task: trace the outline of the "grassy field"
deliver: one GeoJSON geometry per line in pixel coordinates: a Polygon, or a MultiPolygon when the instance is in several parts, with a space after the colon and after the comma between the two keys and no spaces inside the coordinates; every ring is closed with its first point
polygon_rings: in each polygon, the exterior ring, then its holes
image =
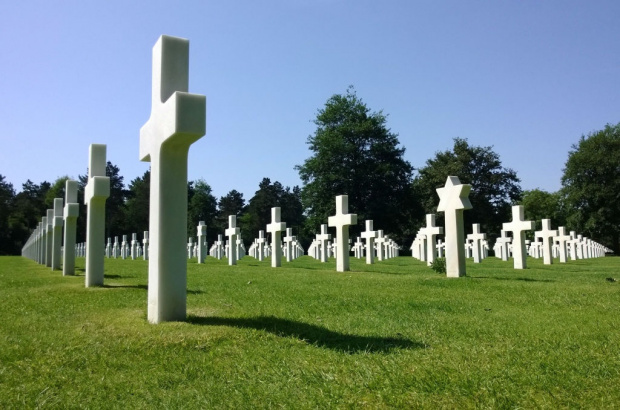
{"type": "Polygon", "coordinates": [[[620,408],[620,258],[612,257],[544,266],[540,260],[529,260],[530,269],[515,272],[510,264],[491,257],[478,265],[468,262],[468,277],[449,280],[407,256],[371,265],[352,259],[352,272],[336,273],[334,260],[324,264],[305,256],[276,270],[247,256],[236,267],[211,258],[203,265],[188,263],[188,321],[151,325],[146,322],[147,262],[106,259],[105,287],[84,289],[84,259],[77,259],[78,277],[66,277],[21,257],[1,257],[0,262],[0,408],[296,408],[620,408]]]}

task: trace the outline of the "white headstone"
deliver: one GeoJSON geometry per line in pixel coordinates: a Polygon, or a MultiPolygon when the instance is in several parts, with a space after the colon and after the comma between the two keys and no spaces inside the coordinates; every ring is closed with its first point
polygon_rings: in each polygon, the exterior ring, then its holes
{"type": "Polygon", "coordinates": [[[468,197],[472,186],[468,184],[461,184],[459,178],[455,176],[448,176],[445,186],[436,190],[440,200],[437,211],[445,213],[445,247],[446,269],[447,277],[458,277],[465,276],[466,272],[464,243],[465,239],[463,216],[463,210],[473,209],[471,203],[468,197]]]}
{"type": "Polygon", "coordinates": [[[87,208],[86,260],[85,279],[85,287],[103,286],[104,276],[105,223],[105,203],[110,193],[110,179],[106,175],[106,145],[102,144],[91,144],[89,150],[89,169],[88,182],[85,188],[84,201],[87,208]]]}
{"type": "Polygon", "coordinates": [[[328,247],[328,243],[331,238],[331,234],[328,233],[328,228],[327,224],[321,224],[321,233],[316,235],[316,239],[320,244],[320,261],[324,263],[327,262],[329,255],[328,247]]]}
{"type": "Polygon", "coordinates": [[[237,248],[236,244],[237,240],[237,237],[240,233],[240,229],[236,225],[236,215],[229,215],[229,227],[225,230],[225,234],[228,238],[229,248],[228,257],[229,265],[236,265],[237,261],[237,248]]]}
{"type": "Polygon", "coordinates": [[[554,241],[558,242],[559,247],[559,251],[558,255],[560,263],[567,263],[567,245],[571,238],[566,232],[566,228],[562,226],[558,228],[558,236],[554,237],[554,241]]]}
{"type": "Polygon", "coordinates": [[[480,263],[483,258],[482,240],[486,239],[486,234],[481,232],[480,224],[473,224],[472,229],[472,234],[467,235],[467,238],[472,240],[472,251],[473,255],[474,263],[480,263]]]}
{"type": "Polygon", "coordinates": [[[272,241],[271,246],[272,250],[271,257],[271,266],[275,268],[281,266],[282,249],[281,246],[281,232],[286,230],[286,223],[281,221],[281,207],[271,207],[271,218],[272,222],[268,224],[266,228],[267,232],[271,233],[272,237],[272,241]]]}
{"type": "Polygon", "coordinates": [[[365,226],[366,230],[361,233],[361,237],[365,239],[366,243],[366,264],[374,264],[374,243],[377,236],[377,232],[373,230],[373,220],[365,220],[365,226]]]}
{"type": "Polygon", "coordinates": [[[419,232],[425,236],[426,244],[426,257],[427,265],[430,266],[434,262],[436,253],[436,236],[444,233],[443,227],[436,226],[435,221],[435,214],[426,214],[426,227],[423,227],[419,232]]]}
{"type": "Polygon", "coordinates": [[[74,275],[75,273],[75,253],[76,233],[77,219],[79,215],[79,206],[77,198],[78,182],[73,180],[67,180],[65,186],[64,224],[64,237],[63,260],[63,276],[74,275]]]}
{"type": "Polygon", "coordinates": [[[525,237],[525,231],[534,229],[535,224],[534,221],[526,221],[524,215],[524,207],[521,205],[512,206],[512,222],[508,223],[503,223],[503,230],[512,232],[513,240],[513,247],[514,269],[525,269],[527,266],[527,257],[525,237]]]}
{"type": "Polygon", "coordinates": [[[349,226],[357,223],[357,214],[348,214],[348,195],[341,195],[336,197],[336,215],[328,217],[328,225],[331,227],[336,227],[336,236],[337,252],[336,259],[337,271],[340,272],[349,271],[349,252],[348,248],[349,234],[349,226]]]}
{"type": "Polygon", "coordinates": [[[553,238],[558,235],[558,231],[551,229],[551,219],[542,219],[542,227],[541,231],[535,232],[535,236],[542,238],[543,248],[543,264],[549,265],[553,263],[552,252],[553,238]]]}
{"type": "Polygon", "coordinates": [[[63,230],[63,198],[54,198],[54,210],[52,244],[52,262],[51,266],[52,270],[60,270],[61,262],[61,253],[63,230]]]}
{"type": "Polygon", "coordinates": [[[207,232],[207,227],[204,221],[199,221],[199,225],[197,227],[198,246],[197,255],[197,263],[202,264],[205,260],[207,248],[206,238],[207,232]]]}
{"type": "Polygon", "coordinates": [[[189,40],[167,36],[161,36],[153,48],[152,91],[151,117],[140,131],[140,159],[151,163],[149,232],[152,249],[149,256],[148,305],[148,320],[152,323],[186,319],[187,260],[185,256],[185,241],[187,237],[187,164],[189,147],[206,133],[206,96],[188,93],[189,65],[189,40]]]}

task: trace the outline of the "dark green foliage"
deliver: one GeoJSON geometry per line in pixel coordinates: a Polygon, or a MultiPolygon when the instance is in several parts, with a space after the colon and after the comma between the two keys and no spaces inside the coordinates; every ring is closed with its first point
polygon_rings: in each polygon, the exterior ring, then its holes
{"type": "Polygon", "coordinates": [[[196,237],[197,226],[200,221],[204,221],[207,226],[207,239],[209,243],[213,242],[217,237],[217,232],[215,224],[217,213],[217,199],[213,196],[211,186],[203,179],[199,179],[194,182],[190,182],[191,189],[188,189],[189,196],[188,201],[188,236],[192,237],[196,237]]]}
{"type": "MultiPolygon", "coordinates": [[[[523,191],[522,198],[520,204],[524,206],[525,216],[526,220],[530,220],[535,221],[536,225],[535,230],[541,230],[541,219],[551,219],[553,226],[564,226],[566,223],[566,217],[563,205],[563,199],[560,192],[551,193],[538,189],[523,191]]],[[[527,231],[526,233],[530,239],[533,238],[534,231],[527,231]]]]}
{"type": "Polygon", "coordinates": [[[563,192],[569,213],[567,219],[569,227],[612,248],[616,253],[620,252],[620,123],[615,125],[606,125],[604,129],[581,137],[578,143],[573,145],[568,157],[562,178],[563,192]]]}
{"type": "Polygon", "coordinates": [[[381,111],[372,113],[351,86],[344,95],[334,94],[318,112],[315,121],[317,131],[306,140],[313,155],[296,167],[303,182],[302,199],[308,218],[306,226],[309,232],[315,232],[335,211],[335,196],[345,194],[349,196],[349,212],[358,214],[359,225],[352,228],[352,236],[361,230],[364,219],[374,219],[374,228],[383,230],[397,241],[401,240],[413,218],[421,217],[411,186],[413,167],[403,157],[405,149],[399,146],[398,136],[387,128],[385,115],[381,111]]]}
{"type": "Polygon", "coordinates": [[[446,274],[446,262],[445,258],[436,258],[430,265],[431,269],[439,274],[446,274]]]}
{"type": "Polygon", "coordinates": [[[9,219],[11,215],[11,211],[13,207],[13,203],[15,199],[15,192],[12,184],[5,181],[5,177],[0,174],[0,255],[5,255],[13,253],[13,244],[11,244],[11,236],[9,230],[9,219]]]}
{"type": "MultiPolygon", "coordinates": [[[[143,232],[149,230],[149,217],[150,195],[150,169],[144,172],[143,177],[138,177],[131,181],[128,187],[127,194],[127,198],[124,211],[126,223],[125,226],[126,232],[137,233],[139,238],[143,237],[143,232]]],[[[115,236],[122,235],[119,231],[115,236]]]]}
{"type": "MultiPolygon", "coordinates": [[[[472,223],[480,223],[482,231],[486,232],[491,241],[500,233],[502,223],[511,220],[511,205],[517,202],[521,197],[520,181],[515,171],[502,167],[498,154],[493,151],[491,147],[470,146],[466,139],[455,138],[452,150],[436,153],[434,158],[427,160],[426,166],[418,170],[419,174],[416,178],[414,184],[415,189],[422,201],[423,206],[426,213],[435,213],[437,208],[438,200],[436,189],[444,186],[448,176],[458,176],[462,184],[471,184],[472,188],[469,198],[474,208],[464,212],[466,233],[470,231],[472,223]]],[[[443,213],[438,213],[438,225],[443,225],[443,213]]]]}
{"type": "Polygon", "coordinates": [[[246,243],[250,243],[257,237],[260,230],[266,230],[266,225],[271,223],[271,207],[281,207],[281,220],[287,223],[287,227],[293,228],[293,234],[296,235],[304,247],[309,246],[309,240],[304,236],[303,227],[304,220],[303,209],[301,201],[301,189],[296,185],[292,190],[288,187],[283,187],[281,183],[276,181],[272,184],[269,178],[264,178],[259,184],[259,188],[254,195],[249,201],[246,211],[241,218],[242,236],[246,243]]]}

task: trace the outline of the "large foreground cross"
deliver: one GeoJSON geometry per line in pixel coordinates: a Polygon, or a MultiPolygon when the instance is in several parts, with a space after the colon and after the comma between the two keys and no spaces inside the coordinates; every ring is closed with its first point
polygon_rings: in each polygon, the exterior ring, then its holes
{"type": "Polygon", "coordinates": [[[150,219],[149,223],[150,241],[148,292],[148,320],[152,323],[186,319],[186,290],[187,260],[185,256],[185,242],[187,235],[187,172],[188,152],[190,145],[203,136],[206,129],[206,96],[188,93],[189,59],[189,40],[164,35],[159,38],[153,49],[152,86],[152,105],[150,118],[140,131],[140,159],[151,163],[150,202],[150,219]]]}

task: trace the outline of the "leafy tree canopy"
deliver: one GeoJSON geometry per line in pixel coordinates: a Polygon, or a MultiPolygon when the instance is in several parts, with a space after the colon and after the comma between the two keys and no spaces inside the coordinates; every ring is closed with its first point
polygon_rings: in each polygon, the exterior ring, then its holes
{"type": "Polygon", "coordinates": [[[620,252],[619,240],[620,236],[620,123],[615,125],[606,125],[604,129],[581,137],[578,143],[573,145],[568,157],[562,178],[563,192],[569,213],[567,219],[569,227],[610,247],[616,252],[620,252]]]}
{"type": "MultiPolygon", "coordinates": [[[[525,216],[526,220],[532,220],[536,222],[536,226],[535,230],[540,230],[542,227],[541,219],[551,219],[553,226],[562,226],[566,224],[566,218],[563,206],[563,200],[562,196],[559,192],[551,193],[538,189],[523,191],[522,198],[520,204],[524,206],[525,216]]],[[[528,232],[528,236],[533,236],[533,232],[528,232]]]]}
{"type": "MultiPolygon", "coordinates": [[[[335,196],[345,194],[349,196],[349,212],[358,213],[358,220],[373,219],[375,228],[381,229],[397,238],[402,235],[403,229],[411,218],[411,212],[417,207],[411,189],[413,166],[403,158],[406,149],[399,145],[398,136],[386,127],[387,117],[381,112],[372,112],[356,94],[353,87],[349,87],[345,95],[337,94],[329,98],[323,108],[319,109],[315,121],[316,131],[306,139],[312,154],[302,165],[296,166],[303,184],[301,196],[308,218],[307,224],[308,232],[317,231],[322,223],[326,223],[329,216],[335,213],[335,196]]],[[[359,226],[352,231],[359,231],[359,226]]]]}
{"type": "MultiPolygon", "coordinates": [[[[458,176],[462,184],[470,184],[472,188],[469,197],[474,209],[465,212],[466,231],[470,231],[471,223],[480,223],[483,231],[490,237],[498,237],[501,230],[501,224],[511,220],[511,205],[520,200],[522,192],[519,184],[520,180],[512,169],[504,168],[497,153],[490,147],[470,146],[466,139],[455,138],[453,149],[436,153],[434,158],[427,160],[426,165],[418,170],[419,174],[415,179],[414,186],[422,201],[423,206],[426,213],[435,213],[439,202],[436,189],[445,185],[448,176],[458,176]]],[[[444,217],[440,212],[437,217],[444,217]]]]}

